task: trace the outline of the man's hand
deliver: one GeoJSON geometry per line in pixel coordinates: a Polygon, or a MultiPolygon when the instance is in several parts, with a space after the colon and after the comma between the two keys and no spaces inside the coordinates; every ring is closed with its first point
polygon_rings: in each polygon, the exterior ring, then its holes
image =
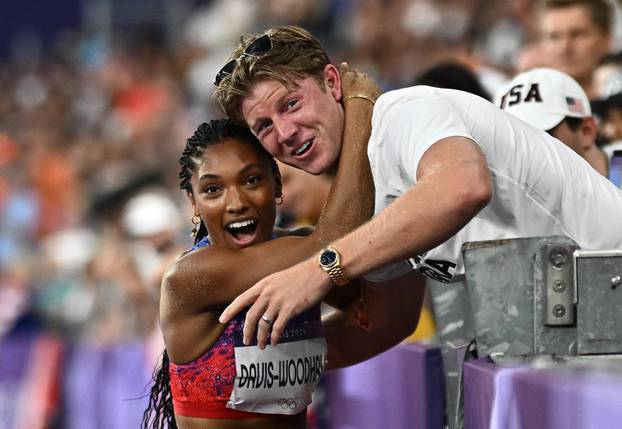
{"type": "Polygon", "coordinates": [[[259,348],[264,350],[269,334],[272,346],[277,344],[289,320],[314,305],[318,304],[331,289],[333,285],[332,279],[319,267],[315,257],[306,260],[290,268],[268,276],[240,295],[224,310],[219,319],[220,323],[228,323],[232,318],[246,307],[251,305],[246,316],[243,333],[244,344],[250,344],[257,325],[257,339],[259,348]]]}

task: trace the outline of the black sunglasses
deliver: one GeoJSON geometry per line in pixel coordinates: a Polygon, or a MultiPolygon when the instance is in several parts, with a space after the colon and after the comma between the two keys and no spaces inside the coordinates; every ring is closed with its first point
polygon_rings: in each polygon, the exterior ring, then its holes
{"type": "Polygon", "coordinates": [[[251,42],[239,57],[230,61],[223,66],[217,74],[214,81],[215,86],[219,86],[223,79],[234,71],[238,61],[246,57],[250,57],[257,58],[266,54],[272,49],[272,43],[268,35],[264,35],[251,42]]]}

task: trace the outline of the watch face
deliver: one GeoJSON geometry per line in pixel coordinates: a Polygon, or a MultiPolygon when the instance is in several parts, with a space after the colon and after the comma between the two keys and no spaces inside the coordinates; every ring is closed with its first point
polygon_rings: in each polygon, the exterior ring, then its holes
{"type": "Polygon", "coordinates": [[[321,254],[320,259],[320,261],[323,266],[329,266],[335,262],[337,258],[337,256],[335,252],[331,250],[326,250],[321,254]]]}

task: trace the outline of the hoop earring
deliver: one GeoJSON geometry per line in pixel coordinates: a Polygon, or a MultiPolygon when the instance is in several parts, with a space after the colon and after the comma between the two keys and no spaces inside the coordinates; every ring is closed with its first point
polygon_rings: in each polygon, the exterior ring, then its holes
{"type": "Polygon", "coordinates": [[[198,232],[201,221],[200,215],[194,214],[191,219],[193,226],[191,233],[192,238],[193,237],[197,237],[196,236],[198,232]]]}
{"type": "Polygon", "coordinates": [[[276,197],[275,201],[277,206],[280,206],[283,202],[283,195],[279,195],[281,196],[276,197]]]}

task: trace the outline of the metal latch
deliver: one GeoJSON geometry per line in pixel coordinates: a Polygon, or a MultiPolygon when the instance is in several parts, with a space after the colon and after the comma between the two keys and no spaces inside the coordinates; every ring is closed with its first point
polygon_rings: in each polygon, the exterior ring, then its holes
{"type": "Polygon", "coordinates": [[[569,245],[565,246],[554,244],[545,244],[542,248],[542,260],[545,266],[543,270],[545,274],[545,303],[544,307],[545,315],[544,319],[546,325],[552,326],[569,325],[574,325],[575,321],[575,313],[576,295],[574,280],[574,268],[573,253],[578,247],[569,245]]]}

